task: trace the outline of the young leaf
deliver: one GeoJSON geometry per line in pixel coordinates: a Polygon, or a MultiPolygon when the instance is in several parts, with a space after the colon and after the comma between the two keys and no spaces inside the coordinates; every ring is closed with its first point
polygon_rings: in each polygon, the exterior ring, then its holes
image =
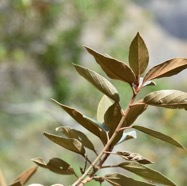
{"type": "Polygon", "coordinates": [[[149,94],[144,98],[144,102],[149,105],[174,109],[183,109],[187,110],[187,93],[177,90],[162,90],[160,91],[156,91],[149,94]]]}
{"type": "Polygon", "coordinates": [[[143,103],[137,103],[132,105],[131,104],[130,109],[126,117],[126,119],[125,126],[129,126],[134,123],[134,122],[138,117],[140,115],[147,109],[147,104],[143,103]]]}
{"type": "Polygon", "coordinates": [[[136,174],[137,175],[138,175],[149,181],[159,184],[163,184],[169,186],[176,186],[176,184],[175,184],[170,180],[160,173],[154,170],[140,164],[135,162],[124,162],[120,164],[119,163],[119,168],[120,167],[136,174]]]}
{"type": "MultiPolygon", "coordinates": [[[[104,124],[108,127],[109,131],[109,137],[111,137],[115,131],[122,117],[120,105],[119,107],[119,104],[115,103],[113,105],[109,107],[109,108],[106,112],[104,116],[104,124]]],[[[121,139],[123,132],[124,131],[120,131],[117,135],[115,141],[114,139],[113,144],[115,144],[121,139]]]]}
{"type": "Polygon", "coordinates": [[[122,62],[119,61],[115,59],[108,56],[105,56],[97,52],[90,48],[86,47],[87,51],[95,58],[96,62],[100,65],[103,70],[107,75],[109,77],[112,79],[115,79],[123,81],[128,83],[131,84],[135,82],[135,76],[132,70],[132,69],[122,62]]]}
{"type": "Polygon", "coordinates": [[[65,138],[51,134],[47,133],[44,133],[44,134],[48,139],[61,146],[69,150],[84,156],[85,152],[85,150],[81,142],[76,139],[69,138],[65,138]]]}
{"type": "Polygon", "coordinates": [[[56,128],[56,130],[61,132],[65,135],[70,138],[73,138],[78,140],[86,147],[95,152],[96,152],[95,148],[93,144],[85,134],[80,131],[73,129],[69,127],[61,127],[63,126],[56,128]]]}
{"type": "Polygon", "coordinates": [[[145,76],[144,80],[144,84],[147,81],[154,79],[156,79],[164,77],[169,77],[175,75],[183,70],[187,68],[187,59],[183,58],[176,58],[169,60],[165,62],[155,66],[149,70],[145,76]]]}
{"type": "Polygon", "coordinates": [[[129,64],[136,76],[140,76],[146,69],[148,65],[149,57],[148,51],[146,46],[142,38],[138,32],[137,34],[133,40],[130,46],[129,55],[129,64]]]}
{"type": "Polygon", "coordinates": [[[19,175],[14,181],[11,185],[15,185],[14,186],[21,184],[21,185],[26,183],[37,170],[37,168],[39,167],[36,166],[32,167],[26,170],[19,175]]]}
{"type": "Polygon", "coordinates": [[[75,109],[72,108],[62,104],[52,99],[55,102],[62,108],[76,121],[89,131],[93,133],[95,135],[100,138],[104,145],[105,143],[106,145],[107,140],[107,136],[106,132],[102,127],[102,125],[97,123],[96,121],[85,116],[81,113],[75,109]]]}
{"type": "Polygon", "coordinates": [[[145,158],[141,155],[137,153],[133,153],[124,151],[123,152],[119,151],[115,153],[120,156],[124,159],[128,161],[135,161],[141,164],[151,164],[154,163],[149,160],[145,158]]]}
{"type": "Polygon", "coordinates": [[[87,80],[99,90],[103,93],[109,97],[113,100],[117,102],[119,102],[120,98],[119,99],[119,95],[115,87],[106,79],[97,73],[93,71],[78,65],[74,65],[74,66],[79,74],[85,78],[87,80]]]}
{"type": "Polygon", "coordinates": [[[104,179],[112,185],[115,186],[123,186],[124,184],[128,186],[157,186],[155,185],[144,182],[135,180],[131,178],[127,177],[124,175],[122,175],[118,173],[113,173],[105,175],[104,179]]]}
{"type": "Polygon", "coordinates": [[[52,171],[53,172],[58,173],[56,174],[68,175],[75,174],[73,169],[68,163],[61,159],[57,158],[54,158],[50,160],[47,165],[48,169],[52,171]]]}
{"type": "Polygon", "coordinates": [[[135,125],[131,127],[133,128],[149,135],[159,139],[166,142],[171,144],[175,146],[183,149],[186,150],[186,148],[182,145],[172,138],[164,134],[157,131],[155,131],[151,129],[140,126],[135,125]]]}
{"type": "Polygon", "coordinates": [[[110,98],[105,95],[103,95],[98,105],[97,112],[97,120],[101,123],[105,122],[104,121],[104,116],[109,107],[114,103],[110,98]]]}

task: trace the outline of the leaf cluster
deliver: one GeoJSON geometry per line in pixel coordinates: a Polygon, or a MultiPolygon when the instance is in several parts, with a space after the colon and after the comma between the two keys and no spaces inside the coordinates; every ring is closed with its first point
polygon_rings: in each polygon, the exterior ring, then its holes
{"type": "Polygon", "coordinates": [[[94,57],[96,62],[110,79],[122,81],[130,86],[133,94],[132,98],[129,101],[129,105],[124,109],[120,103],[120,95],[114,85],[106,78],[94,71],[79,65],[74,64],[76,71],[85,79],[101,92],[104,94],[98,105],[97,114],[97,120],[86,116],[78,110],[53,100],[56,103],[80,125],[99,138],[103,146],[101,152],[97,152],[97,148],[89,137],[80,130],[76,130],[66,126],[61,126],[56,129],[62,135],[56,135],[48,133],[43,133],[49,140],[58,145],[83,157],[85,163],[80,166],[80,172],[78,173],[72,168],[70,164],[63,160],[58,158],[53,158],[47,163],[41,158],[34,158],[33,161],[39,166],[59,174],[66,175],[74,175],[78,180],[71,185],[77,186],[81,186],[93,180],[101,183],[105,181],[115,186],[119,185],[146,186],[151,186],[159,184],[171,186],[177,185],[161,173],[148,167],[147,164],[153,164],[150,160],[135,152],[115,151],[115,146],[133,138],[137,138],[136,133],[138,131],[166,142],[167,143],[186,150],[185,147],[171,137],[159,132],[146,127],[134,124],[137,118],[150,106],[162,107],[172,109],[183,109],[187,110],[187,93],[177,90],[165,90],[155,91],[150,93],[140,100],[136,100],[138,94],[145,86],[155,86],[156,84],[153,80],[172,76],[187,68],[187,59],[183,58],[174,58],[153,67],[146,72],[148,66],[149,58],[148,50],[142,38],[138,32],[130,45],[129,56],[129,65],[108,55],[104,55],[90,48],[85,47],[88,52],[94,57]],[[99,176],[100,171],[105,168],[113,168],[118,167],[142,177],[145,181],[139,181],[118,173],[111,173],[103,176],[99,176]],[[121,157],[123,161],[119,164],[115,165],[106,165],[104,164],[109,156],[121,157]],[[95,160],[90,159],[87,154],[87,149],[91,150],[96,155],[95,160]]]}

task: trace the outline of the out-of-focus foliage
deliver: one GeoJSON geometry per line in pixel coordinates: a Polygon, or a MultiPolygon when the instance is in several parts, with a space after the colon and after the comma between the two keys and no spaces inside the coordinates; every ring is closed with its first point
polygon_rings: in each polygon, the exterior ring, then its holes
{"type": "MultiPolygon", "coordinates": [[[[45,130],[53,130],[55,126],[72,124],[69,118],[65,116],[55,107],[51,103],[46,101],[51,97],[63,102],[69,102],[74,105],[79,105],[87,111],[93,117],[93,109],[99,101],[101,94],[96,94],[96,90],[90,91],[90,85],[81,83],[84,81],[77,80],[77,75],[72,70],[71,63],[87,63],[87,66],[93,66],[92,59],[82,53],[83,49],[82,45],[90,46],[97,49],[100,48],[103,53],[107,51],[110,55],[123,60],[128,58],[126,49],[128,48],[129,41],[138,30],[146,36],[147,30],[150,30],[149,24],[152,24],[152,19],[150,14],[128,0],[112,1],[105,0],[101,1],[87,0],[68,1],[58,0],[1,0],[0,3],[0,111],[0,166],[7,180],[11,180],[26,168],[33,165],[29,160],[37,154],[49,159],[60,154],[70,163],[74,158],[55,148],[48,143],[41,134],[45,130]],[[46,152],[46,148],[51,150],[46,152]]],[[[185,161],[187,162],[186,154],[179,150],[175,150],[177,153],[171,153],[174,149],[167,149],[163,146],[158,148],[161,157],[155,157],[154,149],[146,147],[151,145],[147,142],[156,143],[144,136],[143,139],[147,143],[143,145],[139,142],[135,142],[129,149],[135,150],[140,146],[154,161],[160,161],[159,165],[159,169],[169,176],[177,180],[179,185],[187,185],[185,161]],[[176,169],[180,174],[180,178],[176,178],[176,169]],[[168,169],[172,163],[173,168],[168,169]]],[[[140,118],[142,122],[150,123],[149,119],[154,117],[155,121],[152,125],[156,128],[159,126],[184,144],[187,144],[185,129],[185,114],[184,112],[150,109],[149,114],[144,118],[140,118]],[[184,131],[179,135],[176,131],[184,131]]],[[[32,182],[37,181],[45,185],[49,185],[59,180],[58,176],[54,175],[48,175],[45,170],[38,169],[38,176],[34,177],[32,182]]],[[[117,85],[119,92],[123,92],[121,101],[125,103],[132,96],[127,93],[130,87],[122,87],[120,81],[117,85]]],[[[166,82],[163,81],[159,88],[165,87],[166,82]]],[[[148,92],[155,90],[153,86],[149,90],[144,90],[148,92]]],[[[168,84],[171,88],[172,83],[168,84]]],[[[180,84],[175,85],[180,87],[180,84]]]]}

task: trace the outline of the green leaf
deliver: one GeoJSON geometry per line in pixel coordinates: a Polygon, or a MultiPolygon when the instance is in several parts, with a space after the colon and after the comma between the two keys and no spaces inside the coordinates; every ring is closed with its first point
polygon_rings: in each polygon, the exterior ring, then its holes
{"type": "Polygon", "coordinates": [[[37,168],[39,167],[36,166],[32,167],[26,170],[19,175],[14,181],[11,185],[12,186],[18,186],[26,183],[37,170],[37,168]]]}
{"type": "Polygon", "coordinates": [[[118,173],[111,173],[113,174],[109,174],[105,175],[104,179],[112,185],[115,186],[123,186],[125,182],[125,185],[130,186],[157,186],[152,184],[151,184],[140,181],[135,180],[131,178],[127,177],[124,175],[122,175],[118,173]]]}
{"type": "Polygon", "coordinates": [[[44,133],[44,134],[48,139],[61,146],[69,150],[84,156],[85,152],[85,150],[81,142],[76,139],[69,138],[65,138],[51,134],[47,133],[44,133]]]}
{"type": "Polygon", "coordinates": [[[183,149],[186,150],[186,148],[182,145],[172,138],[164,134],[157,131],[155,131],[151,129],[140,126],[135,125],[131,127],[133,128],[149,135],[159,139],[166,142],[171,144],[175,146],[183,149]]]}
{"type": "Polygon", "coordinates": [[[145,76],[144,80],[144,84],[147,81],[154,79],[156,79],[164,77],[169,77],[177,74],[183,70],[187,68],[187,59],[183,58],[176,58],[169,60],[156,66],[155,66],[149,70],[145,76]]]}
{"type": "Polygon", "coordinates": [[[93,144],[85,134],[80,131],[73,129],[69,127],[61,127],[63,126],[56,128],[56,131],[60,131],[61,132],[65,135],[70,138],[73,138],[78,140],[86,147],[95,152],[96,152],[95,148],[93,144]]]}
{"type": "Polygon", "coordinates": [[[135,76],[131,68],[126,65],[125,63],[121,62],[116,59],[113,58],[109,56],[105,56],[97,52],[90,48],[86,47],[87,51],[95,58],[96,62],[100,65],[103,70],[107,75],[109,77],[112,79],[115,79],[123,81],[128,83],[131,84],[135,82],[135,76]]]}
{"type": "Polygon", "coordinates": [[[89,131],[91,132],[95,135],[100,138],[104,145],[105,144],[107,143],[107,136],[106,132],[102,127],[102,125],[94,120],[87,117],[75,109],[62,104],[53,99],[51,99],[55,102],[62,108],[76,121],[89,131]]]}
{"type": "Polygon", "coordinates": [[[125,120],[126,122],[125,121],[125,126],[129,126],[134,123],[134,122],[138,117],[140,115],[147,109],[147,104],[143,103],[136,103],[132,105],[131,105],[128,113],[125,120]]]}
{"type": "Polygon", "coordinates": [[[162,90],[160,91],[156,91],[149,94],[144,98],[144,102],[147,104],[155,106],[168,108],[173,109],[183,109],[187,110],[187,93],[177,90],[162,90]]]}
{"type": "Polygon", "coordinates": [[[105,122],[104,121],[104,116],[109,107],[114,103],[110,98],[105,95],[103,95],[98,105],[97,112],[97,120],[101,123],[105,122]]]}
{"type": "Polygon", "coordinates": [[[140,164],[135,162],[124,162],[120,164],[119,163],[119,168],[120,167],[129,171],[135,173],[135,174],[140,176],[143,177],[143,178],[155,183],[162,184],[169,186],[176,186],[176,184],[175,184],[170,180],[160,173],[154,170],[140,164]]]}
{"type": "Polygon", "coordinates": [[[50,159],[48,163],[44,163],[46,162],[41,158],[35,158],[31,160],[39,166],[47,169],[48,169],[53,172],[58,173],[56,174],[68,175],[75,174],[74,170],[72,168],[68,163],[63,160],[58,158],[54,158],[50,159]]]}
{"type": "MultiPolygon", "coordinates": [[[[104,124],[108,127],[109,131],[109,137],[111,137],[115,131],[118,125],[119,124],[122,117],[121,110],[121,106],[120,108],[119,104],[115,103],[113,105],[109,107],[109,108],[106,112],[104,116],[104,124]]],[[[123,132],[124,131],[119,131],[115,139],[112,144],[114,145],[115,144],[121,139],[123,132]]]]}
{"type": "Polygon", "coordinates": [[[78,65],[74,65],[74,66],[79,74],[83,77],[93,85],[99,90],[103,93],[109,97],[113,100],[117,102],[119,102],[120,98],[119,99],[119,95],[115,87],[106,79],[97,73],[93,71],[78,65]]]}
{"type": "Polygon", "coordinates": [[[137,153],[128,152],[124,151],[120,152],[122,151],[119,151],[115,153],[124,159],[128,161],[135,161],[141,164],[151,164],[154,163],[149,160],[145,158],[141,155],[137,153]]]}
{"type": "Polygon", "coordinates": [[[73,169],[68,163],[63,160],[59,158],[52,158],[48,163],[47,165],[48,169],[52,171],[53,172],[58,173],[56,174],[69,175],[74,174],[74,170],[73,169]]]}
{"type": "Polygon", "coordinates": [[[146,46],[142,38],[138,32],[137,34],[133,40],[130,46],[129,55],[129,64],[133,71],[136,75],[136,76],[140,76],[146,69],[148,65],[149,57],[148,51],[146,46]]]}

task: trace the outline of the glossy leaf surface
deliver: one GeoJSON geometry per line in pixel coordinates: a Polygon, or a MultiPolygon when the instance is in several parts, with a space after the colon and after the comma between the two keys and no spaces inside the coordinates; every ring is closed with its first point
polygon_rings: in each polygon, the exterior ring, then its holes
{"type": "Polygon", "coordinates": [[[141,126],[134,125],[133,127],[132,125],[133,128],[138,130],[149,135],[159,139],[166,142],[171,144],[175,146],[186,150],[185,147],[169,136],[166,135],[157,131],[155,131],[151,129],[141,126]]]}
{"type": "Polygon", "coordinates": [[[123,186],[124,184],[128,186],[155,186],[157,185],[150,184],[145,182],[139,181],[136,180],[125,176],[126,175],[122,175],[118,173],[114,173],[110,174],[105,175],[105,177],[104,177],[106,181],[110,183],[111,185],[116,186],[123,186]]]}
{"type": "Polygon", "coordinates": [[[96,61],[101,67],[106,74],[112,79],[120,80],[126,82],[130,83],[131,84],[135,82],[135,76],[131,68],[126,65],[126,64],[115,59],[109,56],[106,56],[101,54],[90,48],[86,47],[87,51],[94,57],[96,61]]]}
{"type": "Polygon", "coordinates": [[[65,138],[60,136],[52,135],[54,134],[44,133],[45,136],[50,140],[64,148],[65,148],[76,153],[80,154],[84,156],[85,152],[85,150],[81,142],[76,139],[69,138],[65,138]]]}
{"type": "Polygon", "coordinates": [[[175,58],[170,60],[169,60],[165,62],[155,66],[149,70],[145,76],[144,81],[145,82],[154,79],[156,79],[164,77],[169,77],[175,75],[183,70],[187,68],[187,59],[183,58],[175,58]]]}
{"type": "Polygon", "coordinates": [[[93,71],[78,65],[74,65],[79,74],[82,76],[93,85],[99,90],[103,93],[109,97],[113,100],[117,102],[119,102],[120,98],[119,99],[119,95],[116,89],[108,80],[97,73],[93,71]]]}
{"type": "Polygon", "coordinates": [[[162,184],[170,186],[176,186],[173,182],[160,173],[154,170],[140,164],[135,162],[125,162],[120,164],[119,163],[119,168],[120,167],[129,171],[135,173],[135,174],[140,176],[143,177],[143,178],[155,183],[162,184]]]}
{"type": "Polygon", "coordinates": [[[183,109],[187,110],[187,93],[177,90],[159,90],[161,91],[156,91],[149,94],[144,98],[144,102],[147,104],[155,106],[168,108],[175,109],[183,109]]]}
{"type": "Polygon", "coordinates": [[[83,132],[73,129],[69,127],[61,127],[63,126],[56,128],[56,130],[61,132],[66,136],[70,138],[73,138],[79,140],[83,145],[84,146],[95,152],[96,152],[96,151],[93,144],[90,140],[83,132]]]}
{"type": "Polygon", "coordinates": [[[129,62],[130,66],[133,70],[136,75],[136,76],[140,76],[146,69],[148,65],[149,57],[148,51],[146,46],[142,38],[138,32],[137,34],[133,40],[130,46],[129,55],[129,62]]]}

